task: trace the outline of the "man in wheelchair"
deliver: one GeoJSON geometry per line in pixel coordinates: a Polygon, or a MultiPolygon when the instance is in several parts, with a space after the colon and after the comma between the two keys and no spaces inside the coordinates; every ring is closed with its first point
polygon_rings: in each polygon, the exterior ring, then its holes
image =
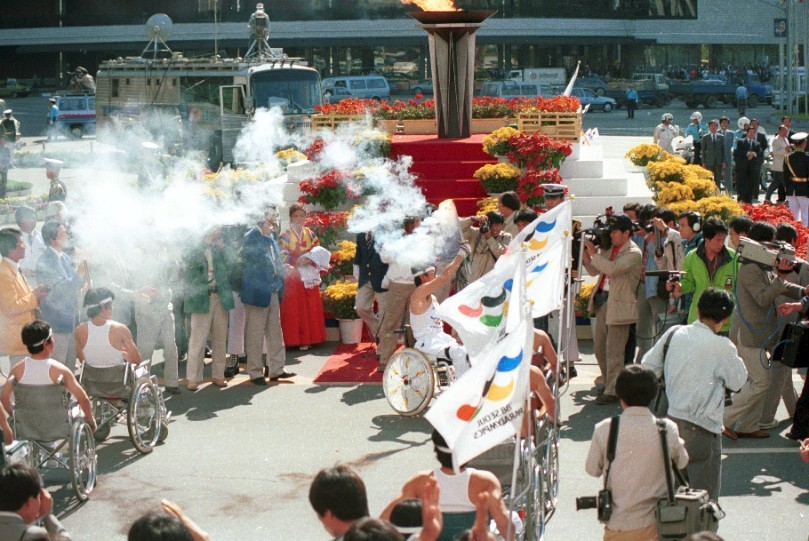
{"type": "MultiPolygon", "coordinates": [[[[15,365],[10,372],[9,380],[23,385],[40,386],[56,384],[61,382],[65,387],[77,400],[87,422],[93,431],[97,428],[93,415],[90,401],[87,394],[68,367],[50,357],[54,349],[53,334],[50,326],[47,322],[36,320],[24,326],[21,333],[23,342],[31,355],[15,365]]],[[[13,384],[5,384],[0,399],[6,412],[13,414],[12,404],[13,384]]]]}
{"type": "Polygon", "coordinates": [[[464,259],[469,256],[471,250],[468,243],[463,243],[458,253],[451,263],[445,267],[441,273],[437,274],[434,266],[413,269],[414,281],[417,287],[410,296],[410,324],[415,342],[415,348],[422,352],[444,360],[453,365],[457,378],[460,378],[470,365],[466,349],[451,336],[443,331],[443,322],[437,314],[438,303],[434,293],[453,280],[464,259]]]}
{"type": "Polygon", "coordinates": [[[89,321],[80,324],[75,331],[77,353],[79,361],[95,368],[101,368],[125,366],[127,362],[137,365],[141,362],[141,357],[130,331],[126,325],[112,320],[113,303],[115,296],[109,289],[101,287],[88,290],[85,296],[84,305],[89,321]]]}

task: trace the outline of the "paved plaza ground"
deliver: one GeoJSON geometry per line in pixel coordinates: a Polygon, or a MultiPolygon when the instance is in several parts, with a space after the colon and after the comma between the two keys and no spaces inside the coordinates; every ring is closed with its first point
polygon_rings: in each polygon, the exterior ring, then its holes
{"type": "MultiPolygon", "coordinates": [[[[77,506],[65,474],[47,474],[46,483],[55,491],[56,511],[76,540],[123,540],[130,523],[146,511],[158,509],[161,497],[178,502],[215,540],[308,540],[329,539],[307,501],[308,486],[318,469],[343,461],[358,469],[368,487],[371,512],[377,515],[414,471],[435,467],[426,420],[396,417],[385,401],[381,385],[321,385],[311,382],[335,346],[332,342],[304,352],[288,351],[288,369],[299,374],[293,380],[263,387],[252,386],[243,375],[237,376],[225,390],[206,384],[196,394],[185,391],[167,400],[173,418],[168,439],[151,454],[142,457],[134,450],[123,426],[114,427],[110,438],[98,447],[100,478],[89,502],[77,506]]],[[[727,541],[805,541],[809,532],[809,465],[800,461],[795,443],[782,437],[790,425],[783,421],[768,440],[725,442],[721,503],[728,515],[719,531],[727,541]]],[[[598,371],[589,341],[582,341],[583,358],[578,374],[561,400],[561,465],[559,506],[547,533],[550,540],[599,539],[602,530],[592,510],[575,512],[575,497],[596,494],[600,481],[585,475],[584,464],[594,423],[619,411],[617,407],[594,405],[591,388],[598,371]]],[[[635,132],[600,138],[607,158],[620,158],[629,147],[652,138],[635,132]]],[[[46,190],[47,180],[42,169],[12,169],[11,178],[33,181],[35,194],[46,190]]],[[[93,140],[60,142],[48,146],[87,151],[93,140]]],[[[79,173],[67,169],[63,174],[68,184],[82,182],[79,173]]],[[[25,138],[30,148],[41,144],[41,137],[25,138]]],[[[159,359],[154,371],[163,373],[159,359]]],[[[787,418],[783,407],[776,417],[787,418]]],[[[795,385],[803,385],[796,375],[795,385]]]]}

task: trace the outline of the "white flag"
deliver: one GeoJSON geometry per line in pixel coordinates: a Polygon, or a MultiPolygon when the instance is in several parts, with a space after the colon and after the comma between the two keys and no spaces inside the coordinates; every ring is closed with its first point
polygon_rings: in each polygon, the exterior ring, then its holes
{"type": "Polygon", "coordinates": [[[523,244],[527,247],[526,262],[526,286],[528,299],[532,304],[532,317],[541,317],[560,307],[562,300],[566,275],[565,270],[570,263],[571,230],[572,226],[572,209],[570,201],[566,201],[553,209],[541,215],[533,222],[524,228],[512,241],[506,253],[502,255],[495,266],[507,264],[508,260],[516,258],[523,244]]]}
{"type": "Polygon", "coordinates": [[[432,425],[443,436],[453,453],[455,463],[461,465],[509,438],[520,431],[530,377],[531,347],[527,345],[533,341],[527,336],[534,331],[527,318],[522,318],[513,333],[508,334],[487,351],[486,355],[457,381],[439,396],[425,416],[432,425]]]}
{"type": "Polygon", "coordinates": [[[519,257],[509,257],[506,261],[443,302],[438,309],[438,314],[441,319],[452,326],[458,334],[468,353],[473,365],[486,348],[496,341],[505,327],[512,292],[515,273],[519,265],[519,257]]]}

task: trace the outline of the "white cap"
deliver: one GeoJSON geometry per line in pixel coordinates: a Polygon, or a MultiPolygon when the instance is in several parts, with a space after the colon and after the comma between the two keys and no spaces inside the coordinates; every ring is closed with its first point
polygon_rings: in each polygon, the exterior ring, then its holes
{"type": "Polygon", "coordinates": [[[805,140],[809,137],[809,133],[805,132],[798,132],[791,136],[790,140],[795,143],[799,143],[805,140]]]}
{"type": "Polygon", "coordinates": [[[152,151],[159,150],[159,145],[149,141],[145,141],[140,144],[143,149],[152,151]]]}
{"type": "Polygon", "coordinates": [[[4,110],[3,113],[4,115],[8,115],[12,114],[13,110],[9,108],[9,109],[4,110]]]}
{"type": "Polygon", "coordinates": [[[744,128],[745,126],[750,124],[750,119],[744,116],[740,118],[739,119],[737,123],[737,124],[739,128],[744,128]]]}
{"type": "Polygon", "coordinates": [[[44,158],[45,167],[50,169],[61,168],[64,164],[64,162],[60,160],[48,158],[44,158]]]}
{"type": "Polygon", "coordinates": [[[67,207],[63,202],[59,201],[53,201],[48,204],[46,211],[46,218],[54,217],[60,214],[63,216],[67,213],[67,207]]]}
{"type": "Polygon", "coordinates": [[[692,113],[690,117],[691,120],[696,120],[694,119],[701,121],[702,119],[702,114],[698,111],[696,111],[692,113]]]}

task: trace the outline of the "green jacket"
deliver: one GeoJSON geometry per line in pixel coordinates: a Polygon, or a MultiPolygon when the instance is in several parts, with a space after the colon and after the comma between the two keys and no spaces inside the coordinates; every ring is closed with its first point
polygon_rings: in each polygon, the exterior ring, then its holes
{"type": "MultiPolygon", "coordinates": [[[[708,271],[705,258],[704,241],[695,249],[689,252],[685,257],[682,270],[687,273],[681,278],[682,294],[694,293],[688,317],[688,324],[692,323],[698,319],[698,301],[703,291],[709,287],[714,287],[728,291],[735,296],[734,283],[736,273],[735,250],[725,247],[718,257],[722,258],[721,263],[714,275],[712,281],[708,271]]],[[[731,323],[730,318],[720,331],[725,332],[729,331],[731,323]]]]}
{"type": "MultiPolygon", "coordinates": [[[[207,274],[208,270],[206,258],[204,252],[206,246],[203,244],[193,249],[185,258],[186,271],[185,275],[184,314],[201,313],[207,313],[209,309],[209,300],[207,274]]],[[[212,252],[214,275],[221,305],[227,311],[234,308],[233,293],[229,278],[235,259],[228,249],[221,249],[213,247],[212,252]]]]}

